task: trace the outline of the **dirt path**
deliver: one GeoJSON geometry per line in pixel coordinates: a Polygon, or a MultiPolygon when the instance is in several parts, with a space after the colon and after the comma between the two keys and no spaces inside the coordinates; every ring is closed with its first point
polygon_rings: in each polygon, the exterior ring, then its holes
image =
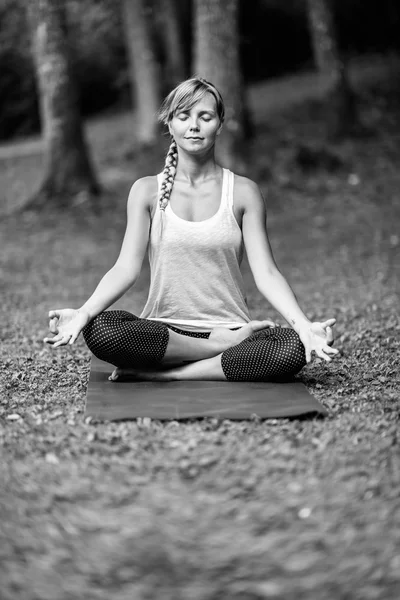
{"type": "MultiPolygon", "coordinates": [[[[328,92],[330,83],[329,77],[320,75],[314,72],[306,72],[264,82],[249,87],[247,97],[249,106],[255,122],[261,122],[272,113],[289,108],[304,101],[321,98],[328,92]]],[[[376,55],[358,58],[351,62],[349,68],[349,79],[355,91],[364,85],[387,80],[391,77],[399,77],[400,71],[400,59],[395,57],[384,57],[376,55]]]]}

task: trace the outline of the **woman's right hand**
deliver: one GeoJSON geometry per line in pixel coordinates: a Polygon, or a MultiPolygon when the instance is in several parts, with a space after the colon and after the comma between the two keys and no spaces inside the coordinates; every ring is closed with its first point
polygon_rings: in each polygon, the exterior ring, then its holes
{"type": "Polygon", "coordinates": [[[49,330],[56,335],[52,338],[45,337],[43,341],[55,347],[68,344],[73,344],[78,337],[83,328],[89,323],[90,319],[88,313],[82,310],[70,309],[65,309],[49,310],[49,330]]]}

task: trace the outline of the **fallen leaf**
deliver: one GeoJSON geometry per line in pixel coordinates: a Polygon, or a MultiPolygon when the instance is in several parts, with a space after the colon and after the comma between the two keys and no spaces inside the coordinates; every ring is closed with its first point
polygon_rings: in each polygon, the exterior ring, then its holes
{"type": "Polygon", "coordinates": [[[45,455],[45,459],[47,463],[57,465],[55,464],[59,464],[59,460],[57,456],[53,453],[48,453],[45,455]]]}
{"type": "Polygon", "coordinates": [[[21,415],[17,414],[18,413],[14,413],[7,416],[6,419],[10,421],[16,421],[22,419],[21,415]]]}

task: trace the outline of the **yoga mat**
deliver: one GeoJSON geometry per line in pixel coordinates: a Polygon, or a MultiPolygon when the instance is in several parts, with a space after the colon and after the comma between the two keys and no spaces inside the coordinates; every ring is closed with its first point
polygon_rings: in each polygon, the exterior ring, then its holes
{"type": "Polygon", "coordinates": [[[85,416],[91,416],[99,420],[111,420],[134,419],[141,417],[149,417],[157,420],[214,417],[228,419],[248,419],[255,415],[261,418],[298,417],[303,415],[324,416],[328,414],[325,408],[312,396],[301,382],[280,383],[250,382],[191,381],[159,382],[137,381],[113,382],[108,381],[108,376],[115,370],[113,366],[92,356],[90,375],[86,401],[85,416]]]}

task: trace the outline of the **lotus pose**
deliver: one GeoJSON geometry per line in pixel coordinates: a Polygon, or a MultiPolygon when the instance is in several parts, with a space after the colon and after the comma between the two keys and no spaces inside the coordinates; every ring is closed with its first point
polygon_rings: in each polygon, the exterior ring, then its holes
{"type": "Polygon", "coordinates": [[[224,123],[224,104],[219,91],[203,78],[194,77],[181,83],[166,98],[160,110],[160,119],[169,129],[171,141],[162,174],[138,179],[131,188],[127,205],[127,227],[119,256],[115,264],[104,276],[87,302],[78,309],[51,310],[49,327],[54,336],[43,341],[57,347],[74,343],[81,331],[92,354],[116,367],[110,377],[112,381],[127,378],[150,380],[191,380],[266,381],[292,377],[315,355],[329,362],[338,351],[332,347],[334,318],[312,323],[301,310],[289,285],[278,269],[273,257],[266,229],[266,206],[258,186],[252,181],[220,166],[215,160],[214,145],[224,123]],[[282,316],[290,327],[281,327],[269,320],[250,320],[240,268],[244,246],[257,289],[282,316]],[[151,279],[147,301],[139,317],[122,310],[106,310],[137,282],[148,245],[151,279]]]}

